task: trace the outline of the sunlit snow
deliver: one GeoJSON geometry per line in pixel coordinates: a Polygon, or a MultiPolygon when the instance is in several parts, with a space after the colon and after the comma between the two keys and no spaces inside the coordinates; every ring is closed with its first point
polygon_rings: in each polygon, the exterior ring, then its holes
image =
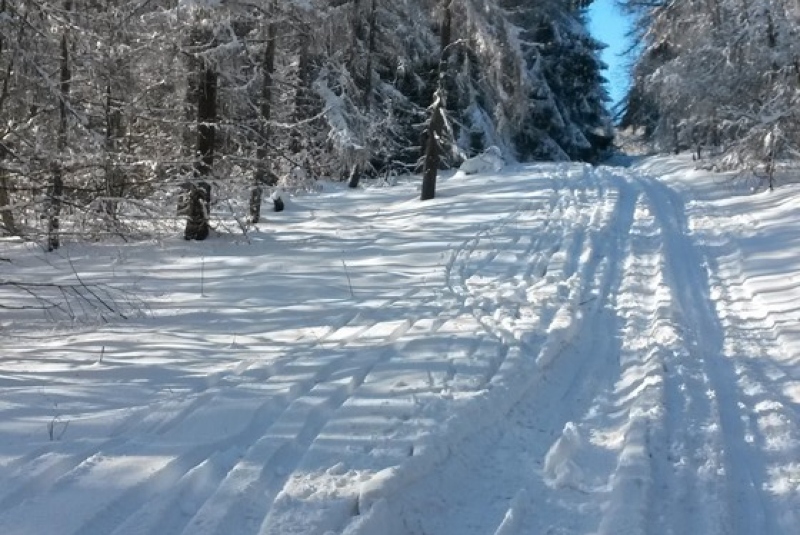
{"type": "Polygon", "coordinates": [[[509,166],[500,170],[494,161],[440,180],[437,199],[419,203],[418,178],[354,190],[330,184],[323,193],[285,197],[286,211],[272,214],[249,235],[218,234],[204,242],[166,241],[69,245],[52,254],[11,242],[2,244],[3,269],[31,280],[69,280],[73,267],[87,283],[102,282],[121,291],[128,320],[69,323],[67,311],[0,310],[0,531],[3,535],[346,534],[350,535],[677,534],[794,534],[800,524],[800,229],[798,186],[745,195],[717,176],[697,171],[686,157],[642,159],[628,168],[564,164],[509,166]]]}

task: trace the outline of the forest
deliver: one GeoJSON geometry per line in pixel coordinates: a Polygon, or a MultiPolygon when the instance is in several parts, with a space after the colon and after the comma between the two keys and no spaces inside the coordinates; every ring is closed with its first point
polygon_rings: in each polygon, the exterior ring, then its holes
{"type": "MultiPolygon", "coordinates": [[[[175,217],[186,217],[185,238],[206,238],[212,206],[242,231],[261,219],[261,207],[277,189],[313,189],[317,179],[346,181],[350,184],[424,171],[428,178],[490,148],[509,161],[601,161],[613,148],[615,129],[599,53],[604,46],[586,30],[586,0],[139,0],[0,0],[0,233],[56,249],[63,240],[93,240],[111,236],[136,237],[175,231],[175,217]]],[[[778,160],[797,155],[800,66],[797,4],[788,0],[622,1],[621,5],[634,22],[630,55],[632,86],[618,113],[618,127],[638,132],[655,151],[692,150],[716,169],[757,169],[771,178],[778,160]]]]}
{"type": "Polygon", "coordinates": [[[704,151],[713,152],[710,167],[719,170],[746,169],[756,170],[772,184],[772,175],[780,161],[797,159],[800,146],[799,114],[800,110],[800,36],[800,5],[790,0],[755,0],[661,1],[623,0],[622,4],[634,19],[634,60],[632,66],[632,86],[624,104],[619,126],[639,129],[658,151],[675,152],[692,148],[698,157],[705,157],[704,151]]]}
{"type": "Polygon", "coordinates": [[[795,0],[618,0],[631,26],[630,91],[618,106],[608,96],[602,43],[587,30],[592,0],[0,0],[0,535],[474,535],[587,534],[797,535],[800,513],[800,207],[799,166],[800,4],[795,0]]]}
{"type": "Polygon", "coordinates": [[[0,133],[0,209],[3,233],[43,243],[52,251],[65,239],[95,239],[105,236],[139,236],[167,230],[177,214],[187,216],[185,237],[203,239],[207,234],[210,207],[224,211],[243,229],[260,220],[261,203],[274,188],[309,189],[317,179],[347,180],[355,188],[359,181],[421,171],[426,138],[434,139],[438,154],[435,168],[448,168],[492,146],[510,160],[598,160],[611,144],[613,134],[598,54],[602,46],[587,33],[581,3],[550,0],[545,2],[462,0],[93,0],[79,1],[1,0],[0,5],[0,112],[4,118],[0,133]],[[433,117],[440,117],[437,132],[428,136],[433,117]]]}

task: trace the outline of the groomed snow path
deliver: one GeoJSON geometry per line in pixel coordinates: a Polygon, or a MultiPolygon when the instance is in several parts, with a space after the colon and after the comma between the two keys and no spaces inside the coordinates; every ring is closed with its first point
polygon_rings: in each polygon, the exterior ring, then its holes
{"type": "MultiPolygon", "coordinates": [[[[440,182],[438,199],[419,204],[414,184],[298,197],[247,240],[222,236],[206,242],[75,246],[49,263],[77,268],[84,279],[131,285],[151,312],[150,317],[89,328],[46,330],[45,324],[6,322],[0,364],[0,532],[4,535],[264,535],[344,533],[348,535],[676,534],[711,535],[797,534],[800,523],[800,278],[799,188],[740,198],[680,160],[656,159],[628,168],[557,164],[518,167],[495,175],[455,176],[440,182]]],[[[36,270],[37,251],[9,252],[36,270]]]]}

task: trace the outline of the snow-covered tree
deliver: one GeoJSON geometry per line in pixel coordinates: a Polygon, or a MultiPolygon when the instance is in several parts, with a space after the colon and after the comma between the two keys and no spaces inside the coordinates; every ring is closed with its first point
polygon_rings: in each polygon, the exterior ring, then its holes
{"type": "Polygon", "coordinates": [[[714,0],[705,3],[682,0],[652,4],[644,4],[631,0],[626,5],[638,18],[638,35],[642,51],[634,67],[633,84],[627,100],[622,126],[644,127],[646,135],[660,148],[674,150],[692,147],[699,152],[701,146],[714,146],[722,151],[717,163],[727,167],[757,166],[797,150],[800,145],[800,133],[797,128],[800,98],[797,87],[800,74],[800,43],[797,38],[800,15],[796,3],[785,0],[754,0],[750,1],[714,0]]]}
{"type": "Polygon", "coordinates": [[[263,188],[297,185],[315,176],[347,180],[355,187],[362,177],[421,168],[429,107],[439,89],[446,127],[439,137],[441,166],[451,166],[494,145],[510,159],[596,159],[610,139],[597,44],[586,32],[580,4],[568,1],[476,0],[95,0],[0,0],[0,179],[0,231],[37,238],[55,248],[63,237],[132,233],[141,218],[157,215],[160,222],[174,215],[175,196],[183,190],[203,205],[208,187],[214,188],[215,206],[194,207],[200,230],[186,235],[204,235],[209,209],[223,206],[245,225],[259,220],[263,188]],[[446,9],[453,15],[448,31],[441,23],[446,9]],[[451,50],[442,57],[442,40],[452,43],[451,50]]]}

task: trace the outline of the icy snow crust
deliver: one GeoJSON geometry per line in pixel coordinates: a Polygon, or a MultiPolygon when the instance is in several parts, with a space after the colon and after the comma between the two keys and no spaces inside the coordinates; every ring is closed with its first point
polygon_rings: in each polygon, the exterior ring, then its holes
{"type": "MultiPolygon", "coordinates": [[[[324,194],[294,198],[247,240],[226,235],[205,242],[72,246],[47,261],[65,269],[71,262],[87,281],[106,280],[132,287],[151,313],[148,318],[91,327],[53,329],[31,318],[21,325],[5,310],[0,382],[0,530],[2,534],[118,535],[437,534],[795,534],[800,523],[800,241],[797,186],[754,196],[737,196],[716,178],[692,171],[690,161],[663,158],[646,160],[627,169],[558,164],[506,168],[501,174],[460,175],[440,183],[438,199],[419,204],[415,183],[353,192],[331,187],[324,194]]],[[[44,254],[10,247],[2,255],[33,271],[44,254]]]]}

